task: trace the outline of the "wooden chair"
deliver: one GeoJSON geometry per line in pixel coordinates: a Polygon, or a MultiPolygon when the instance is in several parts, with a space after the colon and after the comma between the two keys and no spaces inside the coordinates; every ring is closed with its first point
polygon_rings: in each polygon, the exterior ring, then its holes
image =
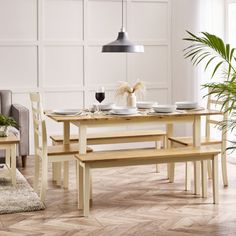
{"type": "MultiPolygon", "coordinates": [[[[227,168],[226,157],[226,149],[227,133],[225,128],[224,127],[221,131],[221,138],[219,139],[214,139],[211,134],[213,130],[220,121],[229,119],[228,118],[228,114],[226,113],[222,113],[221,118],[221,120],[214,119],[214,116],[208,116],[206,117],[205,130],[205,135],[201,140],[201,145],[216,145],[221,146],[221,157],[222,177],[224,186],[228,186],[227,168]]],[[[169,139],[171,142],[172,146],[191,146],[193,145],[193,141],[192,137],[170,137],[169,139]]],[[[216,99],[211,95],[209,95],[208,98],[207,105],[207,109],[209,109],[220,110],[220,106],[224,103],[221,101],[216,99]]],[[[208,173],[210,179],[211,177],[211,165],[209,161],[208,166],[208,173]]],[[[187,173],[189,171],[189,167],[187,163],[186,162],[186,177],[190,176],[187,173]]],[[[186,179],[186,189],[188,189],[190,184],[189,183],[189,179],[186,179]]]]}
{"type": "MultiPolygon", "coordinates": [[[[63,163],[65,168],[64,169],[64,178],[63,183],[65,188],[68,188],[69,171],[69,167],[68,162],[72,160],[76,161],[74,155],[78,153],[78,145],[73,144],[50,146],[47,145],[47,135],[45,118],[43,110],[41,101],[41,97],[39,93],[31,93],[30,96],[32,108],[33,123],[34,129],[34,137],[35,159],[34,184],[34,189],[37,193],[39,186],[40,164],[41,161],[41,180],[40,197],[43,202],[45,201],[46,193],[48,178],[48,163],[63,163]]],[[[88,151],[92,151],[88,147],[88,151]]]]}

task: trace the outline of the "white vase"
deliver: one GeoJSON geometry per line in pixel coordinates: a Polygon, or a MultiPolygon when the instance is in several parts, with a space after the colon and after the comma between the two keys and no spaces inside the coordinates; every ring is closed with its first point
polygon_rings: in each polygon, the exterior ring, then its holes
{"type": "Polygon", "coordinates": [[[136,95],[134,93],[130,93],[129,95],[128,93],[127,100],[127,106],[132,107],[136,107],[136,95]]]}
{"type": "Polygon", "coordinates": [[[7,137],[8,135],[8,126],[0,126],[0,137],[7,137]]]}

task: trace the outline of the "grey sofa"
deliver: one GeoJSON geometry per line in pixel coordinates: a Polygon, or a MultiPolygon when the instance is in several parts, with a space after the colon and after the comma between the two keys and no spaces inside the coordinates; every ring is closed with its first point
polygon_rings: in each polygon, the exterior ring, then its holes
{"type": "MultiPolygon", "coordinates": [[[[29,154],[29,110],[23,106],[18,104],[12,104],[12,92],[9,90],[0,90],[0,113],[4,115],[13,117],[17,122],[19,124],[20,138],[19,150],[18,155],[21,156],[22,160],[22,166],[25,167],[26,165],[26,159],[29,154]]],[[[2,152],[1,150],[0,155],[1,158],[5,156],[3,150],[2,152]]]]}

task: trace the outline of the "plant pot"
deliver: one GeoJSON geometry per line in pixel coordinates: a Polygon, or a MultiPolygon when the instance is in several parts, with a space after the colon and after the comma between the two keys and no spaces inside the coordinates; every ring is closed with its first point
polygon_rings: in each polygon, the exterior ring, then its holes
{"type": "Polygon", "coordinates": [[[136,107],[136,95],[134,93],[130,93],[129,95],[128,93],[127,100],[127,106],[132,107],[136,107]]]}
{"type": "Polygon", "coordinates": [[[0,137],[7,137],[8,135],[8,126],[0,126],[0,137]]]}

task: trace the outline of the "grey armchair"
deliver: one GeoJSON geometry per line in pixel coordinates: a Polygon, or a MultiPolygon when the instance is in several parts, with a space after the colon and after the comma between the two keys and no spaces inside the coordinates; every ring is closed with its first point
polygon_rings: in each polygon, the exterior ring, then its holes
{"type": "MultiPolygon", "coordinates": [[[[0,113],[4,115],[13,117],[17,122],[19,125],[20,136],[20,140],[18,156],[21,156],[22,160],[22,166],[25,167],[26,165],[26,158],[29,154],[29,110],[23,106],[18,104],[12,104],[12,92],[9,90],[0,90],[0,113]]],[[[1,150],[0,155],[0,157],[4,157],[4,154],[1,150]]]]}

